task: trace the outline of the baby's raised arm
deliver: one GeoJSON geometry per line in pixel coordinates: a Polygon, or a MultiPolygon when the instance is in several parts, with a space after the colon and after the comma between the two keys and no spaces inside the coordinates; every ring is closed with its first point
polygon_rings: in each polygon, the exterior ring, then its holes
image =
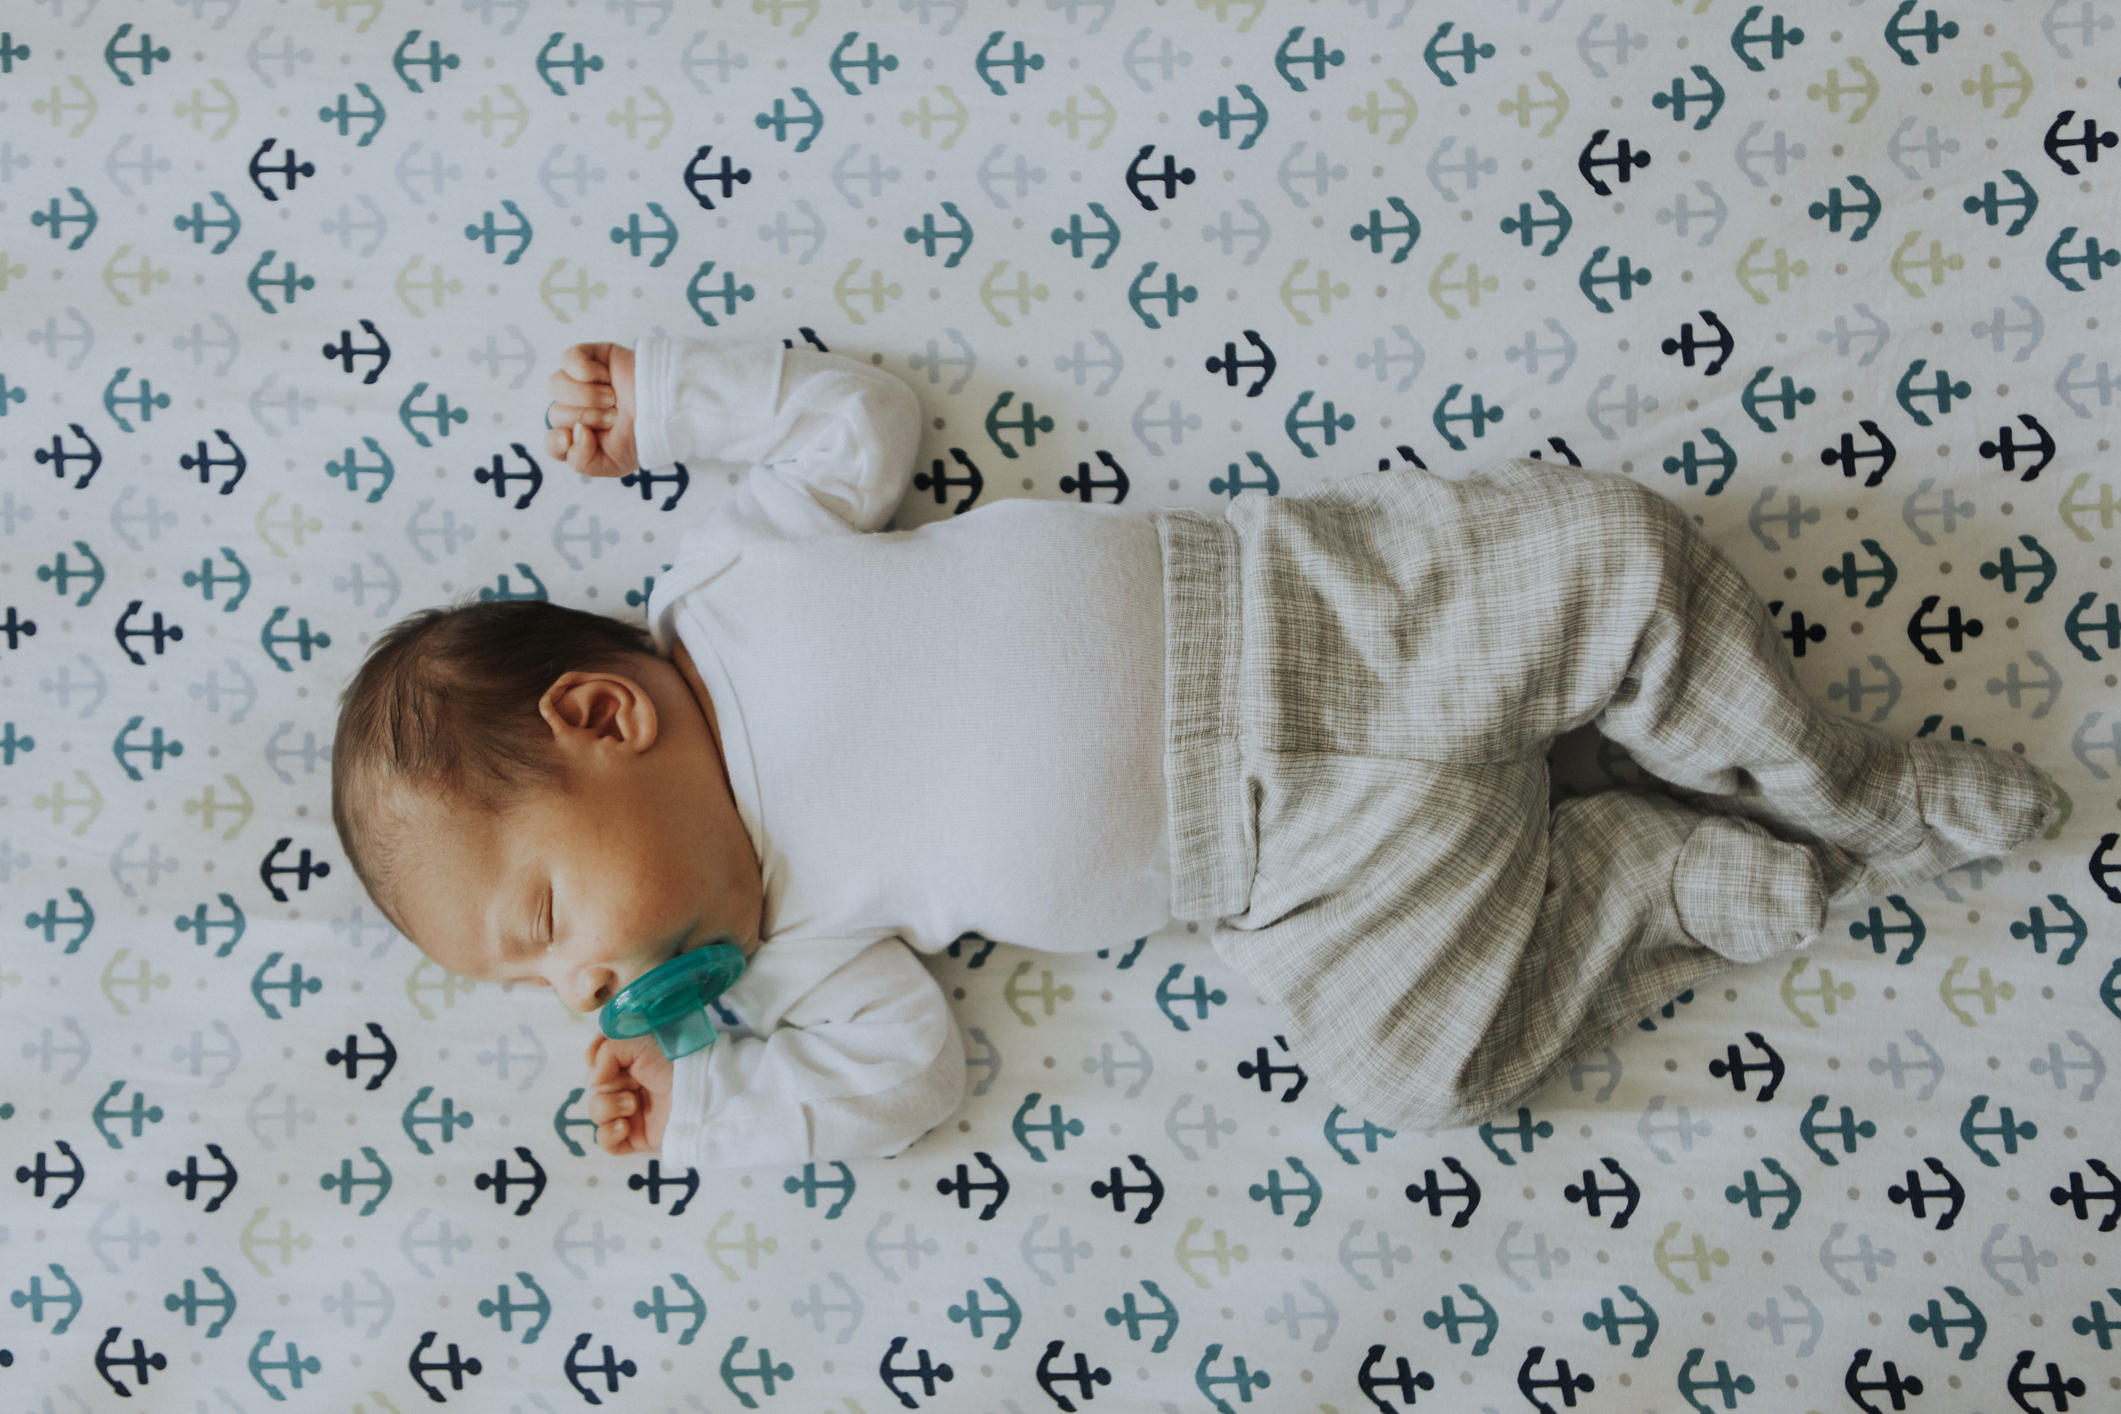
{"type": "Polygon", "coordinates": [[[544,439],[547,454],[564,459],[575,472],[598,477],[619,477],[639,469],[633,427],[636,410],[633,351],[622,343],[600,342],[571,345],[563,354],[561,369],[553,373],[547,383],[554,402],[547,416],[552,428],[544,439]]]}

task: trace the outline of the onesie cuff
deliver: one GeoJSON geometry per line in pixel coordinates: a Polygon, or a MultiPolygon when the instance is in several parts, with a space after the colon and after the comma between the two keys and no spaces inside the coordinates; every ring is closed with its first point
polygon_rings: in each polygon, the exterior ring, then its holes
{"type": "Polygon", "coordinates": [[[674,412],[674,355],[670,338],[649,337],[638,340],[634,346],[635,412],[635,440],[637,459],[643,468],[666,466],[678,458],[669,433],[674,412]]]}

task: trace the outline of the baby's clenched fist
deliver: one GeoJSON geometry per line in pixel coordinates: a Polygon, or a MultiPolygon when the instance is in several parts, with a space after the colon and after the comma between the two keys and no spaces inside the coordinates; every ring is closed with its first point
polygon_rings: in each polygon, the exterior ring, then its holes
{"type": "Polygon", "coordinates": [[[673,1066],[652,1036],[617,1041],[598,1034],[585,1055],[590,1071],[590,1116],[596,1123],[596,1142],[605,1152],[621,1155],[660,1150],[668,1119],[673,1082],[673,1066]]]}
{"type": "Polygon", "coordinates": [[[562,354],[562,367],[547,380],[554,404],[547,414],[552,426],[543,443],[548,454],[565,460],[571,469],[590,476],[618,477],[639,469],[633,430],[635,412],[633,352],[622,344],[603,342],[572,345],[562,354]]]}

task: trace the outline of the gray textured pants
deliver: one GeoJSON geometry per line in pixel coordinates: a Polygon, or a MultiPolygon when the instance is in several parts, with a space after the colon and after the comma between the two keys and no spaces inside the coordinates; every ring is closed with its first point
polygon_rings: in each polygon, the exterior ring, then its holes
{"type": "Polygon", "coordinates": [[[1410,470],[1336,482],[1300,497],[1240,497],[1225,513],[1155,512],[1165,559],[1167,757],[1176,917],[1215,920],[1215,951],[1288,1015],[1291,1050],[1332,1097],[1362,1117],[1411,1129],[1475,1123],[1503,1111],[1678,993],[1731,966],[1784,954],[1818,933],[1830,897],[1919,880],[2037,834],[2053,800],[2044,774],[2018,757],[1956,742],[1902,743],[1808,701],[1796,685],[1773,617],[1732,566],[1672,503],[1620,476],[1513,460],[1461,483],[1410,470]],[[1549,805],[1545,754],[1554,736],[1588,722],[1676,792],[1622,790],[1549,805]]]}

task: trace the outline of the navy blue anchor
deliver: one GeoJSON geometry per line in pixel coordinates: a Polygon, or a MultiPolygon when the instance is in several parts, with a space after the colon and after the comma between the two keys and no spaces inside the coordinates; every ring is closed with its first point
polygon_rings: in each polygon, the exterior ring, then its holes
{"type": "MultiPolygon", "coordinates": [[[[647,1175],[630,1175],[627,1182],[629,1190],[646,1192],[651,1206],[660,1205],[662,1192],[665,1187],[682,1188],[684,1193],[668,1208],[668,1216],[675,1217],[682,1215],[698,1192],[700,1177],[697,1169],[688,1167],[682,1177],[676,1177],[663,1173],[658,1159],[650,1159],[647,1175]]],[[[519,1149],[517,1153],[527,1159],[527,1152],[519,1149]]]]}
{"type": "Polygon", "coordinates": [[[1609,1173],[1621,1181],[1622,1187],[1615,1189],[1598,1188],[1593,1170],[1582,1170],[1582,1184],[1570,1184],[1564,1187],[1564,1199],[1572,1204],[1582,1201],[1591,1217],[1603,1217],[1600,1207],[1601,1200],[1622,1199],[1622,1209],[1613,1215],[1610,1227],[1617,1230],[1626,1227],[1639,1202],[1640,1190],[1635,1180],[1612,1157],[1604,1157],[1599,1160],[1609,1173]]]}
{"type": "Polygon", "coordinates": [[[364,385],[373,385],[391,360],[391,350],[387,340],[370,320],[364,318],[359,321],[366,334],[376,342],[371,348],[357,348],[352,343],[350,332],[342,329],[337,346],[330,343],[323,345],[322,354],[328,360],[340,362],[344,371],[351,375],[354,371],[354,360],[359,357],[373,357],[377,359],[376,364],[365,372],[362,380],[364,385]]]}
{"type": "Polygon", "coordinates": [[[880,1361],[878,1369],[879,1378],[905,1408],[919,1408],[918,1403],[912,1396],[898,1388],[897,1381],[902,1378],[919,1379],[924,1396],[934,1398],[936,1382],[949,1382],[955,1377],[949,1364],[932,1365],[930,1353],[924,1348],[918,1349],[918,1364],[911,1368],[896,1368],[891,1362],[905,1348],[908,1337],[896,1335],[880,1361]]]}
{"type": "Polygon", "coordinates": [[[133,1370],[132,1378],[144,1389],[148,1384],[150,1369],[158,1371],[167,1367],[167,1356],[159,1352],[148,1354],[143,1340],[136,1338],[132,1341],[133,1354],[126,1358],[111,1356],[108,1352],[121,1334],[122,1326],[110,1326],[107,1330],[94,1356],[95,1368],[119,1397],[130,1398],[132,1390],[110,1372],[116,1368],[130,1366],[133,1370]]]}
{"type": "Polygon", "coordinates": [[[241,480],[247,468],[247,457],[224,429],[215,428],[213,433],[234,455],[225,459],[218,459],[211,456],[206,442],[202,439],[195,444],[195,453],[180,455],[179,461],[182,469],[197,470],[201,485],[208,483],[214,467],[230,467],[233,473],[218,489],[219,494],[228,495],[241,480]]]}
{"type": "Polygon", "coordinates": [[[1609,166],[1617,168],[1616,181],[1627,184],[1633,170],[1647,167],[1651,161],[1650,152],[1634,150],[1626,138],[1619,139],[1612,157],[1593,158],[1592,154],[1608,137],[1609,129],[1598,129],[1581,151],[1577,163],[1579,172],[1599,196],[1611,196],[1611,188],[1595,174],[1595,168],[1609,166]]]}
{"type": "Polygon", "coordinates": [[[1379,1342],[1370,1346],[1358,1375],[1358,1384],[1364,1395],[1378,1405],[1381,1410],[1390,1410],[1392,1406],[1378,1395],[1379,1390],[1388,1389],[1409,1406],[1415,1405],[1418,1391],[1429,1391],[1434,1389],[1434,1378],[1428,1371],[1413,1371],[1406,1356],[1394,1356],[1394,1374],[1388,1377],[1372,1373],[1378,1363],[1385,1358],[1387,1347],[1379,1342]]]}
{"type": "Polygon", "coordinates": [[[1841,465],[1844,477],[1853,477],[1858,473],[1860,460],[1877,457],[1880,464],[1868,474],[1864,483],[1865,487],[1876,487],[1896,461],[1897,449],[1888,436],[1871,419],[1861,419],[1858,426],[1875,441],[1872,448],[1856,449],[1853,434],[1844,432],[1840,435],[1838,447],[1823,448],[1820,454],[1822,465],[1841,465]]]}
{"type": "Polygon", "coordinates": [[[683,179],[688,190],[703,209],[715,209],[714,202],[702,188],[709,183],[720,184],[722,200],[728,200],[735,185],[748,185],[752,176],[749,168],[734,168],[731,159],[726,154],[722,156],[719,171],[707,171],[703,165],[712,149],[712,144],[699,146],[687,166],[683,179]]]}
{"type": "Polygon", "coordinates": [[[446,1402],[446,1396],[427,1382],[427,1375],[434,1372],[447,1372],[451,1390],[457,1392],[462,1391],[464,1376],[482,1374],[481,1364],[476,1358],[464,1359],[453,1341],[447,1345],[446,1361],[426,1362],[421,1359],[437,1338],[438,1332],[430,1330],[423,1333],[418,1344],[409,1357],[407,1368],[414,1381],[433,1402],[446,1402]]]}
{"type": "Polygon", "coordinates": [[[1174,199],[1177,186],[1194,184],[1196,177],[1195,170],[1189,167],[1180,170],[1171,154],[1165,154],[1162,173],[1143,173],[1140,166],[1155,150],[1155,144],[1146,144],[1140,148],[1127,170],[1125,180],[1128,187],[1146,211],[1155,211],[1159,209],[1154,199],[1142,191],[1143,183],[1162,184],[1164,201],[1174,199]]]}
{"type": "Polygon", "coordinates": [[[165,627],[160,610],[153,613],[151,628],[133,629],[129,625],[133,617],[143,606],[143,600],[131,600],[114,629],[114,636],[129,659],[137,666],[146,666],[146,660],[140,653],[132,648],[129,640],[136,638],[152,638],[154,654],[159,657],[165,652],[166,642],[182,641],[184,635],[180,626],[172,624],[165,627]]]}
{"type": "Polygon", "coordinates": [[[1884,1379],[1873,1382],[1860,1381],[1859,1376],[1873,1354],[1870,1348],[1856,1350],[1844,1377],[1844,1387],[1850,1398],[1868,1414],[1883,1414],[1880,1410],[1862,1397],[1865,1391],[1885,1391],[1894,1410],[1904,1409],[1906,1396],[1919,1396],[1923,1390],[1922,1381],[1916,1376],[1900,1377],[1893,1360],[1882,1361],[1884,1379]]]}
{"type": "Polygon", "coordinates": [[[2011,437],[2012,430],[2007,424],[1999,428],[1995,440],[1981,442],[1978,453],[1984,460],[2000,458],[2002,469],[2007,473],[2017,471],[2016,457],[2035,452],[2038,458],[2020,476],[2021,483],[2032,481],[2053,459],[2057,450],[2054,438],[2033,414],[2017,414],[2017,420],[2024,428],[2036,433],[2038,442],[2019,444],[2011,437]]]}
{"type": "Polygon", "coordinates": [[[474,478],[478,484],[491,484],[497,498],[506,498],[510,481],[528,481],[530,487],[516,498],[514,508],[519,511],[527,508],[542,487],[543,475],[541,467],[520,442],[512,442],[510,448],[529,467],[527,471],[510,472],[504,469],[502,455],[497,453],[492,455],[490,468],[482,467],[475,471],[474,478]]]}
{"type": "Polygon", "coordinates": [[[2087,661],[2101,662],[2100,653],[2086,640],[2089,635],[2105,634],[2108,651],[2121,650],[2121,604],[2108,603],[2103,623],[2090,620],[2084,616],[2097,600],[2098,591],[2084,591],[2065,619],[2065,636],[2087,661]]]}
{"type": "Polygon", "coordinates": [[[655,485],[666,482],[674,483],[674,487],[659,509],[663,512],[671,511],[689,488],[689,472],[683,463],[673,463],[674,470],[669,473],[657,474],[644,467],[619,479],[621,486],[638,488],[644,502],[653,499],[655,485]]]}
{"type": "Polygon", "coordinates": [[[1538,1380],[1531,1378],[1532,1369],[1543,1361],[1545,1346],[1532,1346],[1528,1351],[1517,1373],[1516,1381],[1522,1394],[1544,1414],[1554,1414],[1552,1407],[1539,1399],[1535,1391],[1542,1388],[1554,1388],[1560,1392],[1565,1405],[1573,1408],[1575,1392],[1590,1393],[1595,1387],[1593,1379],[1587,1374],[1572,1375],[1567,1359],[1558,1357],[1555,1363],[1557,1373],[1554,1379],[1538,1380]]]}
{"type": "Polygon", "coordinates": [[[1907,1205],[1917,1220],[1925,1220],[1930,1216],[1925,1205],[1946,1199],[1949,1206],[1938,1218],[1934,1230],[1945,1231],[1952,1227],[1963,1206],[1966,1192],[1958,1179],[1935,1157],[1925,1157],[1924,1162],[1932,1174],[1943,1179],[1948,1187],[1932,1190],[1922,1188],[1917,1172],[1911,1168],[1905,1172],[1905,1185],[1893,1185],[1886,1190],[1889,1201],[1895,1205],[1907,1205]]]}
{"type": "Polygon", "coordinates": [[[2037,1384],[2026,1383],[2022,1377],[2034,1359],[2034,1350],[2020,1350],[2006,1381],[2007,1389],[2021,1409],[2031,1410],[2033,1406],[2027,1400],[2028,1395],[2045,1394],[2054,1401],[2054,1410],[2065,1409],[2068,1396],[2083,1397],[2087,1387],[2083,1379],[2076,1377],[2064,1379],[2056,1362],[2045,1362],[2046,1382],[2037,1384]]]}
{"type": "Polygon", "coordinates": [[[1684,367],[1694,367],[1696,351],[1706,349],[1717,349],[1717,357],[1704,368],[1704,375],[1713,376],[1721,370],[1734,349],[1734,336],[1713,311],[1702,309],[1697,312],[1706,325],[1717,333],[1714,340],[1695,340],[1691,322],[1683,322],[1679,337],[1665,337],[1660,347],[1665,355],[1679,354],[1684,367]]]}
{"type": "Polygon", "coordinates": [[[1234,342],[1226,342],[1221,357],[1209,356],[1204,367],[1211,373],[1223,373],[1227,386],[1237,387],[1242,369],[1260,369],[1259,375],[1246,392],[1246,397],[1258,397],[1275,372],[1276,362],[1273,352],[1255,330],[1245,330],[1242,335],[1262,356],[1255,360],[1239,360],[1234,342]]]}
{"type": "Polygon", "coordinates": [[[303,162],[298,164],[292,147],[285,152],[283,164],[276,167],[264,165],[264,157],[276,144],[277,138],[267,137],[249,161],[248,171],[253,184],[270,201],[278,202],[278,193],[269,186],[263,178],[268,174],[281,176],[286,182],[285,190],[292,192],[297,188],[299,178],[315,176],[313,163],[303,162]]]}
{"type": "Polygon", "coordinates": [[[508,1171],[506,1158],[496,1159],[493,1173],[480,1172],[475,1178],[475,1188],[480,1191],[492,1190],[496,1204],[505,1206],[509,1200],[509,1188],[528,1185],[531,1191],[515,1208],[514,1216],[527,1216],[546,1188],[546,1173],[528,1148],[520,1145],[514,1148],[515,1156],[530,1167],[531,1173],[526,1176],[511,1176],[508,1171]]]}
{"type": "Polygon", "coordinates": [[[619,1377],[631,1379],[634,1374],[634,1363],[616,1358],[610,1346],[604,1346],[604,1361],[598,1365],[586,1365],[576,1358],[590,1347],[590,1331],[583,1331],[580,1336],[575,1336],[575,1347],[566,1354],[566,1383],[575,1385],[575,1393],[593,1403],[602,1403],[594,1390],[582,1385],[581,1376],[604,1376],[604,1392],[611,1396],[619,1392],[619,1377]]]}
{"type": "Polygon", "coordinates": [[[1101,504],[1119,504],[1125,501],[1130,482],[1124,470],[1108,451],[1097,449],[1094,454],[1100,462],[1114,474],[1111,480],[1098,480],[1091,477],[1089,462],[1078,462],[1076,476],[1062,476],[1058,487],[1065,493],[1074,493],[1083,503],[1089,503],[1095,490],[1110,489],[1115,492],[1112,501],[1101,504]]]}
{"type": "Polygon", "coordinates": [[[0,634],[5,634],[10,650],[19,650],[21,637],[35,636],[38,628],[34,620],[19,620],[14,606],[9,606],[5,621],[0,623],[0,634]]]}
{"type": "Polygon", "coordinates": [[[170,1170],[166,1172],[166,1185],[173,1188],[183,1187],[186,1202],[197,1201],[199,1186],[206,1184],[220,1184],[220,1191],[211,1197],[202,1211],[206,1213],[215,1213],[237,1185],[239,1173],[218,1144],[210,1143],[206,1146],[212,1158],[222,1165],[220,1174],[207,1174],[199,1172],[197,1155],[186,1155],[184,1171],[170,1170]]]}
{"type": "Polygon", "coordinates": [[[1708,1067],[1711,1075],[1719,1078],[1730,1077],[1735,1091],[1744,1093],[1749,1071],[1767,1071],[1770,1078],[1755,1095],[1756,1102],[1764,1103],[1771,1100],[1785,1073],[1785,1062],[1758,1031],[1747,1031],[1745,1040],[1767,1055],[1767,1061],[1751,1062],[1742,1059],[1736,1042],[1727,1045],[1726,1058],[1711,1060],[1708,1067]]]}
{"type": "Polygon", "coordinates": [[[1466,1205],[1451,1217],[1452,1228],[1464,1228],[1480,1204],[1482,1195],[1478,1182],[1454,1157],[1446,1156],[1442,1160],[1448,1170],[1460,1180],[1460,1187],[1445,1188],[1434,1169],[1425,1169],[1423,1183],[1406,1185],[1405,1196],[1410,1202],[1427,1206],[1431,1217],[1442,1217],[1442,1205],[1446,1200],[1463,1199],[1466,1205]]]}
{"type": "Polygon", "coordinates": [[[359,1050],[357,1038],[351,1034],[347,1036],[343,1047],[328,1050],[325,1058],[327,1065],[343,1067],[349,1080],[359,1080],[358,1066],[364,1062],[380,1062],[381,1068],[366,1079],[365,1091],[376,1091],[394,1068],[397,1055],[394,1044],[379,1023],[369,1022],[365,1026],[371,1036],[382,1043],[383,1050],[369,1054],[359,1050]]]}
{"type": "Polygon", "coordinates": [[[63,1209],[79,1190],[85,1178],[85,1165],[66,1140],[57,1140],[54,1147],[72,1163],[69,1171],[48,1168],[45,1154],[40,1150],[35,1154],[34,1167],[18,1166],[15,1176],[17,1183],[31,1183],[34,1197],[41,1200],[45,1197],[45,1186],[63,1180],[69,1183],[68,1191],[57,1195],[52,1204],[53,1211],[63,1209]]]}
{"type": "Polygon", "coordinates": [[[937,1179],[936,1190],[944,1196],[956,1195],[960,1210],[969,1209],[973,1193],[982,1192],[993,1194],[985,1202],[978,1216],[979,1221],[991,1221],[1008,1197],[1009,1183],[1006,1175],[985,1151],[975,1151],[973,1156],[992,1177],[990,1182],[973,1182],[966,1164],[957,1163],[955,1179],[937,1179]]]}
{"type": "Polygon", "coordinates": [[[1056,1390],[1055,1385],[1068,1382],[1077,1383],[1079,1396],[1087,1403],[1093,1396],[1093,1385],[1108,1386],[1113,1382],[1110,1371],[1101,1367],[1092,1368],[1084,1352],[1077,1351],[1074,1356],[1074,1370],[1065,1374],[1051,1368],[1065,1346],[1065,1340],[1056,1339],[1049,1342],[1037,1366],[1036,1377],[1039,1385],[1056,1403],[1063,1414],[1074,1414],[1076,1405],[1056,1390]]]}
{"type": "MultiPolygon", "coordinates": [[[[1128,1154],[1128,1159],[1135,1169],[1148,1180],[1145,1185],[1131,1186],[1126,1183],[1121,1169],[1116,1164],[1111,1167],[1106,1180],[1094,1180],[1091,1186],[1092,1196],[1110,1199],[1116,1213],[1126,1213],[1126,1199],[1133,1195],[1146,1195],[1149,1201],[1134,1212],[1132,1221],[1138,1226],[1150,1222],[1164,1198],[1165,1189],[1159,1176],[1139,1154],[1128,1154]]],[[[1118,1323],[1107,1316],[1109,1325],[1118,1323]]]]}
{"type": "Polygon", "coordinates": [[[2073,1170],[2069,1174],[2069,1185],[2067,1189],[2058,1185],[2050,1189],[2050,1200],[2054,1205],[2071,1207],[2078,1221],[2089,1220],[2088,1204],[2103,1201],[2115,1205],[2100,1219],[2099,1232],[2112,1233],[2121,1222],[2121,1179],[2102,1161],[2094,1158],[2087,1160],[2087,1166],[2108,1182],[2108,1190],[2102,1193],[2090,1191],[2084,1187],[2083,1175],[2073,1170]]]}
{"type": "Polygon", "coordinates": [[[89,447],[86,452],[69,451],[64,448],[59,433],[52,436],[50,450],[39,448],[34,452],[34,460],[41,465],[52,465],[55,477],[62,479],[68,474],[67,463],[71,461],[88,461],[88,469],[74,482],[74,489],[85,489],[100,468],[102,457],[100,448],[92,437],[77,423],[70,423],[69,428],[73,435],[81,439],[89,447]]]}
{"type": "MultiPolygon", "coordinates": [[[[947,474],[943,459],[932,459],[930,472],[916,473],[913,479],[915,490],[932,491],[937,505],[945,504],[951,488],[962,487],[967,490],[966,496],[953,510],[953,514],[964,514],[976,502],[983,489],[983,474],[962,449],[953,447],[948,449],[952,459],[966,470],[967,476],[953,478],[947,474]]],[[[1004,452],[1014,456],[1005,445],[1004,452]]]]}
{"type": "Polygon", "coordinates": [[[2111,149],[2121,144],[2121,135],[2112,131],[2100,132],[2095,118],[2088,117],[2084,120],[2080,137],[2065,139],[2059,136],[2061,128],[2075,117],[2075,110],[2062,110],[2051,124],[2043,140],[2043,149],[2066,175],[2079,175],[2079,169],[2075,162],[2061,156],[2061,148],[2076,147],[2082,149],[2084,163],[2096,164],[2100,148],[2111,149]]]}
{"type": "Polygon", "coordinates": [[[1932,594],[1925,597],[1907,625],[1907,637],[1931,666],[1941,666],[1944,660],[1926,641],[1929,637],[1943,635],[1949,637],[1951,653],[1963,652],[1963,638],[1978,638],[1983,633],[1983,625],[1979,619],[1962,620],[1960,606],[1949,606],[1945,624],[1926,625],[1926,616],[1938,606],[1941,596],[1932,594]]]}
{"type": "Polygon", "coordinates": [[[288,895],[275,882],[277,877],[283,875],[295,875],[297,891],[306,891],[312,878],[326,878],[332,870],[328,861],[312,862],[310,849],[305,847],[300,851],[298,863],[292,866],[277,866],[275,862],[293,843],[292,837],[280,837],[261,862],[259,876],[274,900],[280,903],[288,903],[288,895]]]}

